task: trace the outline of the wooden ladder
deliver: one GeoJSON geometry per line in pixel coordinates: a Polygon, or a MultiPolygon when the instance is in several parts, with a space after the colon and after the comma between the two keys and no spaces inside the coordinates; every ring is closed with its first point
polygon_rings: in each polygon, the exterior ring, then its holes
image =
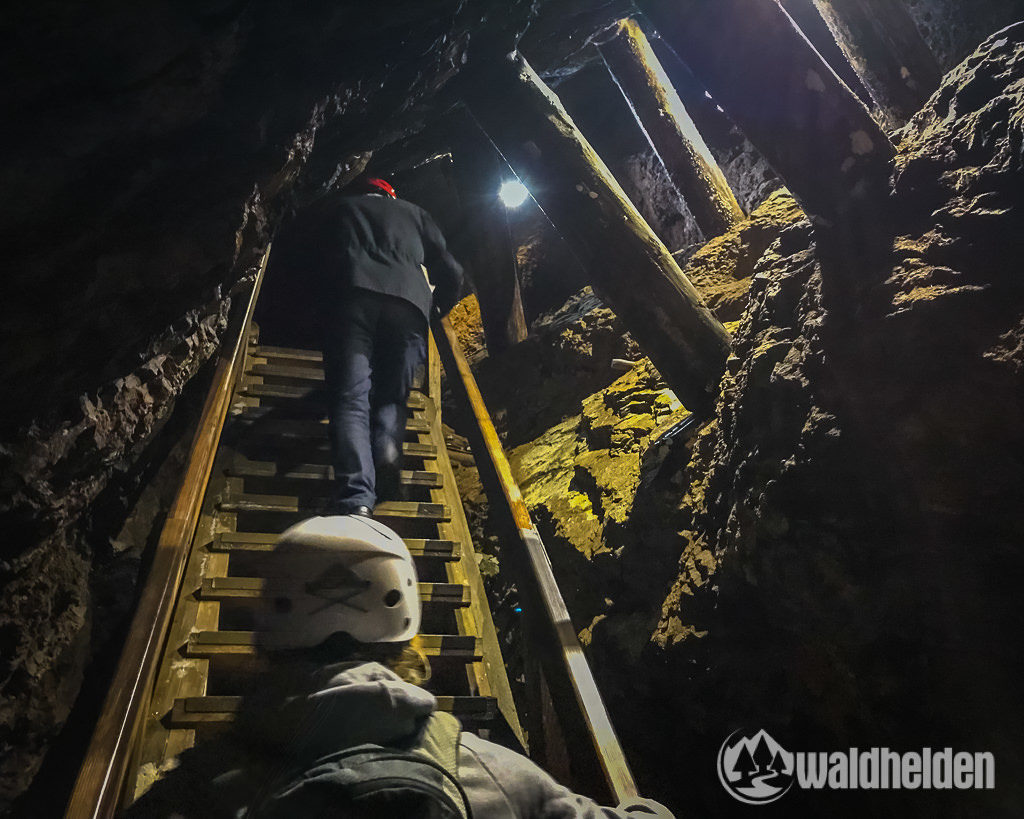
{"type": "MultiPolygon", "coordinates": [[[[182,751],[216,734],[235,719],[246,686],[261,667],[254,646],[253,609],[267,574],[267,554],[284,528],[317,514],[332,487],[333,476],[322,395],[323,371],[320,352],[261,346],[253,334],[248,340],[243,375],[235,390],[158,670],[151,700],[128,770],[123,797],[129,803],[148,789],[182,751]]],[[[439,707],[457,715],[467,730],[486,731],[523,744],[523,736],[446,447],[440,419],[440,363],[432,338],[425,383],[410,396],[402,478],[410,501],[379,504],[374,516],[401,534],[416,562],[423,608],[423,630],[413,641],[430,659],[434,677],[429,686],[438,697],[439,707]]]]}

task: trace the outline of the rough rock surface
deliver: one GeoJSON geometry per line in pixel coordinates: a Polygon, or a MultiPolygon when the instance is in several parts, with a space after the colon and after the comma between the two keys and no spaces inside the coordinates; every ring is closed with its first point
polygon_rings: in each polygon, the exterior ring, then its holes
{"type": "MultiPolygon", "coordinates": [[[[49,427],[32,425],[23,437],[1,447],[5,542],[0,578],[4,592],[0,605],[0,759],[0,801],[24,789],[41,761],[41,754],[69,713],[90,654],[91,599],[90,562],[95,553],[84,536],[83,520],[110,485],[132,470],[141,453],[152,443],[186,384],[215,348],[228,302],[216,301],[209,316],[197,310],[180,326],[185,335],[169,335],[155,344],[156,354],[135,372],[97,394],[82,396],[78,418],[49,427]]],[[[130,598],[135,578],[127,577],[122,595],[130,598]]]]}
{"type": "Polygon", "coordinates": [[[786,747],[814,749],[883,746],[907,750],[930,746],[994,751],[999,784],[995,793],[786,794],[786,810],[797,813],[1015,816],[1024,761],[1017,741],[1024,724],[1017,686],[1024,659],[1013,637],[1024,625],[1018,591],[1024,572],[1019,546],[1024,536],[1024,290],[1016,273],[1023,243],[1024,26],[997,34],[947,77],[941,89],[902,134],[884,243],[892,249],[883,264],[871,267],[866,257],[842,260],[864,278],[858,302],[822,307],[822,275],[811,227],[784,192],[776,193],[747,223],[693,256],[686,269],[724,317],[741,315],[715,421],[690,444],[640,459],[631,447],[651,434],[650,401],[627,398],[657,391],[641,367],[581,403],[581,411],[514,450],[512,462],[546,540],[578,628],[645,790],[676,808],[729,817],[744,809],[720,787],[711,768],[723,740],[738,728],[765,728],[786,747]],[[658,586],[667,590],[659,612],[649,597],[658,586]]]}
{"type": "MultiPolygon", "coordinates": [[[[651,783],[671,781],[671,773],[714,758],[720,743],[737,727],[765,728],[783,744],[820,749],[878,745],[911,749],[929,745],[993,750],[999,770],[997,792],[965,795],[851,793],[804,803],[848,816],[882,809],[904,815],[1012,816],[1020,795],[1022,709],[1015,687],[1023,660],[1016,642],[1005,637],[1020,630],[1021,537],[1024,370],[1021,365],[1024,296],[1014,262],[1021,254],[1024,117],[1024,32],[1020,26],[993,37],[953,72],[904,134],[893,190],[892,254],[887,271],[864,270],[866,280],[880,282],[848,310],[826,312],[820,303],[820,270],[807,223],[790,226],[760,261],[723,388],[717,423],[702,434],[683,479],[690,488],[679,507],[681,566],[647,653],[650,705],[669,706],[661,721],[672,729],[632,735],[671,765],[648,771],[651,783]]],[[[739,809],[710,778],[696,777],[667,798],[679,805],[694,799],[722,816],[739,809]]],[[[638,717],[635,701],[621,706],[632,731],[638,717]]],[[[799,811],[803,797],[794,793],[786,808],[799,811]]]]}
{"type": "Polygon", "coordinates": [[[527,339],[496,358],[485,359],[478,366],[475,374],[492,416],[508,447],[513,447],[531,439],[538,430],[543,430],[579,412],[580,401],[619,377],[611,366],[613,359],[636,360],[641,354],[636,344],[626,332],[620,320],[586,287],[558,311],[539,318],[527,339]]]}
{"type": "Polygon", "coordinates": [[[943,70],[951,70],[983,40],[1000,28],[1024,19],[1024,3],[1019,0],[975,0],[968,5],[954,0],[904,0],[921,33],[936,56],[943,70]]]}
{"type": "MultiPolygon", "coordinates": [[[[97,558],[81,534],[104,491],[117,495],[116,477],[153,457],[154,432],[185,385],[214,348],[227,304],[223,294],[253,269],[286,208],[357,172],[370,155],[420,129],[434,95],[464,64],[471,43],[502,53],[512,47],[530,19],[545,19],[522,44],[540,69],[563,56],[551,47],[571,34],[584,39],[623,11],[620,3],[586,9],[573,2],[473,4],[444,0],[389,5],[314,3],[299,9],[276,0],[247,3],[181,4],[160,1],[95,7],[46,4],[16,8],[4,19],[5,112],[24,136],[6,146],[0,175],[5,193],[0,209],[7,274],[2,285],[0,377],[6,389],[0,413],[0,513],[6,537],[0,567],[0,810],[26,785],[74,699],[88,647],[92,602],[86,584],[97,558]]],[[[122,526],[110,516],[111,535],[122,526]]]]}
{"type": "Polygon", "coordinates": [[[661,161],[652,150],[626,157],[615,172],[616,177],[631,200],[657,235],[672,252],[699,245],[702,240],[702,235],[690,210],[671,182],[661,161]]]}
{"type": "Polygon", "coordinates": [[[631,579],[624,575],[623,563],[629,563],[640,545],[627,529],[640,476],[641,460],[653,433],[685,418],[688,414],[645,358],[606,388],[583,400],[580,413],[550,428],[538,438],[511,451],[510,462],[525,499],[558,570],[559,584],[578,625],[588,626],[593,618],[604,614],[618,594],[616,587],[631,579]]]}
{"type": "Polygon", "coordinates": [[[688,260],[683,268],[683,272],[699,291],[708,306],[722,322],[737,321],[747,305],[747,293],[754,270],[768,248],[778,237],[783,228],[803,218],[803,213],[788,191],[782,190],[771,194],[763,204],[752,212],[749,218],[734,229],[700,247],[688,260]]]}

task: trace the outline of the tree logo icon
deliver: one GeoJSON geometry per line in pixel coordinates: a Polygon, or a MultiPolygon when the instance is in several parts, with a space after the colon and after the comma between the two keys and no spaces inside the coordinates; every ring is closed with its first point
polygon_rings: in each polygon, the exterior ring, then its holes
{"type": "Polygon", "coordinates": [[[747,804],[767,804],[781,797],[792,785],[794,778],[794,757],[762,729],[751,735],[741,729],[729,736],[721,747],[718,756],[717,768],[720,781],[728,792],[738,800],[747,804]]]}

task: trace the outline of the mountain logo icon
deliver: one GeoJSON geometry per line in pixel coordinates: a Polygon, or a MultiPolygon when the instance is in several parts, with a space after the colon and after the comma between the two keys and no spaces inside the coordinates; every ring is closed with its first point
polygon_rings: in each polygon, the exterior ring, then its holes
{"type": "Polygon", "coordinates": [[[720,748],[717,764],[718,776],[724,788],[738,800],[747,804],[766,804],[776,800],[786,793],[794,781],[794,755],[786,750],[763,729],[751,734],[741,729],[729,736],[720,748]]]}

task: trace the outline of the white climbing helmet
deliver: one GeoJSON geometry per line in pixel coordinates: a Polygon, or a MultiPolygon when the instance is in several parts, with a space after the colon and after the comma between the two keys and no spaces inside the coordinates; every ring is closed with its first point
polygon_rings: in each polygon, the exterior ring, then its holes
{"type": "Polygon", "coordinates": [[[335,633],[344,632],[362,643],[399,642],[412,638],[420,627],[420,602],[415,570],[409,550],[395,532],[377,521],[361,516],[313,517],[290,528],[281,535],[273,551],[256,620],[257,644],[269,649],[314,647],[335,633]]]}

